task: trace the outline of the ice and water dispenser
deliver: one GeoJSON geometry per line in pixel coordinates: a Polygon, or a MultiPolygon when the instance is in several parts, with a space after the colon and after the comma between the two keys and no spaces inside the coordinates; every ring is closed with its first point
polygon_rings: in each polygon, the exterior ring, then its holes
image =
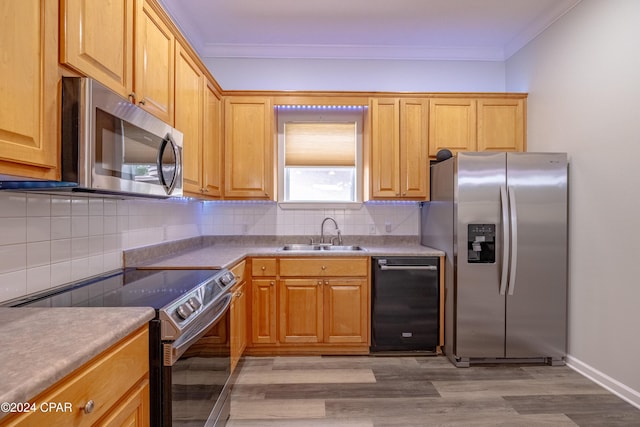
{"type": "Polygon", "coordinates": [[[496,240],[496,224],[468,224],[468,255],[467,257],[468,263],[495,263],[496,258],[495,253],[496,248],[495,244],[496,240]]]}

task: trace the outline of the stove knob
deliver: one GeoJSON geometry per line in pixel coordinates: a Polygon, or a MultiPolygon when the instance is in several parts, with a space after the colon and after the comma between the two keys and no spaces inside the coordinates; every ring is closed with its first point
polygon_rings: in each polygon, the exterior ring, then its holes
{"type": "Polygon", "coordinates": [[[224,274],[220,279],[221,283],[225,286],[229,286],[228,285],[233,282],[234,278],[235,278],[233,274],[229,272],[229,273],[224,274]]]}
{"type": "Polygon", "coordinates": [[[188,300],[188,304],[192,307],[194,311],[199,309],[202,305],[198,300],[197,298],[193,297],[192,297],[188,300]]]}
{"type": "Polygon", "coordinates": [[[186,320],[194,311],[194,309],[187,303],[183,303],[185,304],[181,304],[176,310],[176,314],[183,320],[186,320]]]}

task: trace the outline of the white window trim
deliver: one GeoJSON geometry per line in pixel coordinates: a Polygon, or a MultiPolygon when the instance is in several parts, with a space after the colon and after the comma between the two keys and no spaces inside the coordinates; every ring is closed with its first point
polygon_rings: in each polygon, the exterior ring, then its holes
{"type": "Polygon", "coordinates": [[[278,182],[278,206],[284,209],[360,209],[364,203],[363,194],[364,179],[363,146],[364,118],[366,112],[366,107],[360,107],[352,109],[340,107],[325,106],[318,108],[311,106],[302,106],[298,108],[288,108],[281,110],[276,105],[277,138],[278,168],[277,172],[278,182]],[[356,122],[358,131],[356,137],[356,158],[355,191],[355,201],[351,202],[311,201],[283,201],[285,184],[284,161],[284,121],[312,122],[316,121],[343,122],[356,122]]]}

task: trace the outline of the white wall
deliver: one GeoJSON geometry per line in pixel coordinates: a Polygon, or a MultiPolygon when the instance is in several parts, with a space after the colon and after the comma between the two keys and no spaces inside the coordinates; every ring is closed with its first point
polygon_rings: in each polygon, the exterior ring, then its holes
{"type": "Polygon", "coordinates": [[[404,91],[427,92],[501,92],[505,90],[504,62],[460,61],[354,60],[337,59],[333,60],[295,59],[208,58],[202,59],[224,90],[313,90],[336,91],[404,91]]]}
{"type": "Polygon", "coordinates": [[[570,157],[570,230],[569,351],[571,365],[621,393],[640,406],[640,342],[638,329],[640,325],[640,189],[640,24],[640,0],[583,0],[579,5],[509,60],[506,65],[507,91],[528,91],[528,151],[567,151],[570,157]]]}

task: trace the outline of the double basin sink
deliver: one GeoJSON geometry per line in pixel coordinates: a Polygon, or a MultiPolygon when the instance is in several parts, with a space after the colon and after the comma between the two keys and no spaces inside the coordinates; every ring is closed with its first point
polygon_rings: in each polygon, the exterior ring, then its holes
{"type": "Polygon", "coordinates": [[[333,251],[340,252],[338,251],[348,252],[359,251],[363,252],[367,250],[360,246],[331,245],[333,244],[286,244],[279,250],[286,251],[333,251]]]}

